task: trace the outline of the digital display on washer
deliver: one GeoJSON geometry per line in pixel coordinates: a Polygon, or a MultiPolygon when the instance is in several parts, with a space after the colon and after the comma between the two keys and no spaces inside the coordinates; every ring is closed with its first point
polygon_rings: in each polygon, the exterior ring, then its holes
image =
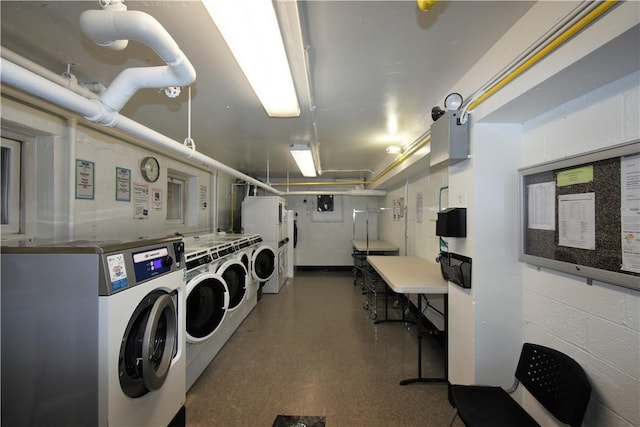
{"type": "Polygon", "coordinates": [[[166,247],[161,247],[159,248],[133,253],[133,262],[136,281],[141,282],[162,274],[171,272],[172,262],[165,262],[168,260],[169,252],[166,247]]]}

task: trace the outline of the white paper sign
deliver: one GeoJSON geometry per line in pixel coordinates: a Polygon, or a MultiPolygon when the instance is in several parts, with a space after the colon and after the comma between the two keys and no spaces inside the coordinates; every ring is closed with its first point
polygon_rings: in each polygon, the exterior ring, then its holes
{"type": "Polygon", "coordinates": [[[147,219],[149,215],[149,186],[144,183],[134,183],[133,188],[133,193],[134,201],[133,205],[134,211],[133,215],[134,219],[147,219]]]}
{"type": "Polygon", "coordinates": [[[545,182],[547,183],[532,184],[527,187],[528,198],[527,202],[528,212],[528,228],[532,229],[549,230],[555,230],[555,192],[556,186],[554,182],[545,182]]]}
{"type": "Polygon", "coordinates": [[[581,193],[577,194],[562,195],[558,197],[559,215],[558,221],[559,233],[559,246],[571,247],[591,250],[595,250],[595,193],[581,193]]]}
{"type": "Polygon", "coordinates": [[[622,270],[640,273],[640,155],[621,158],[621,230],[622,270]]]}

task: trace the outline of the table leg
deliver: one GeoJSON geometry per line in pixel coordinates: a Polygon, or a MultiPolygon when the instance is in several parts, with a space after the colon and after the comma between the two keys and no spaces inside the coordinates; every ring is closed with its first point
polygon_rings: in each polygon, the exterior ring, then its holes
{"type": "Polygon", "coordinates": [[[444,377],[422,377],[422,332],[423,328],[422,315],[422,294],[418,294],[418,316],[417,321],[418,351],[418,377],[400,381],[400,385],[406,385],[416,383],[448,383],[448,302],[448,295],[444,294],[445,330],[445,347],[444,351],[445,359],[444,377]]]}

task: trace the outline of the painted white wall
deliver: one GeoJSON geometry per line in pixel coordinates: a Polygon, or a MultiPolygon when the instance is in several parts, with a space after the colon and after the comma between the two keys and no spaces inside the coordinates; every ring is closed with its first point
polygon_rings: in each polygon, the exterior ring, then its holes
{"type": "Polygon", "coordinates": [[[212,191],[209,172],[184,163],[171,157],[151,151],[90,127],[80,124],[54,113],[49,113],[3,96],[2,101],[2,120],[3,134],[10,133],[13,138],[25,141],[23,154],[24,182],[27,194],[25,213],[25,234],[36,238],[77,239],[131,238],[208,230],[210,224],[212,191]],[[160,178],[154,183],[147,183],[149,188],[159,188],[163,196],[162,208],[158,210],[153,209],[149,201],[149,218],[135,220],[133,183],[145,183],[140,171],[140,163],[143,158],[150,155],[157,157],[160,164],[160,178]],[[188,178],[190,190],[187,201],[190,211],[185,220],[185,224],[171,224],[166,222],[167,172],[171,168],[188,178]],[[94,198],[90,200],[75,199],[75,158],[94,162],[94,198]],[[115,195],[116,179],[116,166],[131,170],[131,201],[116,201],[115,195]],[[200,202],[201,186],[206,190],[207,206],[203,207],[200,202]]]}
{"type": "MultiPolygon", "coordinates": [[[[571,355],[584,367],[594,389],[584,425],[591,426],[635,426],[640,425],[640,300],[640,292],[593,281],[592,287],[587,285],[585,279],[561,273],[523,265],[523,340],[535,342],[552,347],[571,355]]],[[[523,166],[554,160],[640,138],[640,72],[635,73],[575,99],[525,123],[523,138],[523,166]]],[[[530,397],[525,395],[524,404],[545,425],[555,425],[530,397]]]]}
{"type": "MultiPolygon", "coordinates": [[[[338,215],[334,214],[324,217],[316,213],[316,196],[312,195],[303,196],[299,195],[285,197],[288,209],[296,212],[297,234],[298,238],[295,252],[296,266],[353,266],[352,243],[354,236],[354,221],[353,210],[365,210],[378,207],[380,197],[336,195],[334,202],[337,208],[341,209],[342,219],[338,221],[338,215]]],[[[355,218],[355,236],[357,240],[366,238],[366,217],[362,214],[357,214],[355,218]]],[[[378,233],[378,225],[374,214],[369,220],[369,239],[377,239],[378,233]]],[[[325,194],[331,194],[331,190],[327,190],[325,194]]]]}
{"type": "Polygon", "coordinates": [[[455,383],[477,383],[510,386],[521,347],[521,332],[522,328],[521,303],[522,288],[520,276],[520,266],[517,260],[518,200],[518,168],[521,156],[521,129],[520,125],[474,124],[471,133],[471,159],[449,167],[449,198],[451,206],[467,207],[467,237],[452,239],[449,245],[450,251],[472,257],[472,289],[461,289],[453,284],[449,284],[450,323],[449,342],[449,354],[450,380],[455,383]]]}

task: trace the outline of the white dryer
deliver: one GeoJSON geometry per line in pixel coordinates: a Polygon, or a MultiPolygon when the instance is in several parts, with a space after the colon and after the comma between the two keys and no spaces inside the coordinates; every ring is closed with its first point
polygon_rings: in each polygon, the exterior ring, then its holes
{"type": "Polygon", "coordinates": [[[251,273],[253,277],[259,284],[259,290],[258,297],[259,299],[263,288],[268,285],[268,288],[275,287],[270,283],[276,280],[275,276],[278,270],[278,259],[276,250],[273,245],[261,241],[256,244],[252,254],[251,263],[251,273]]]}
{"type": "Polygon", "coordinates": [[[220,234],[216,236],[222,241],[227,241],[234,246],[235,251],[231,256],[235,259],[239,260],[245,267],[247,271],[247,291],[245,297],[245,311],[247,315],[255,306],[257,301],[257,292],[260,282],[256,277],[258,276],[254,271],[252,259],[254,252],[260,245],[262,239],[259,234],[220,234]]]}
{"type": "Polygon", "coordinates": [[[236,255],[238,248],[234,241],[229,241],[225,239],[225,243],[221,243],[217,248],[219,256],[219,265],[215,272],[224,279],[228,286],[230,295],[229,312],[227,323],[227,332],[230,337],[242,322],[246,316],[245,309],[246,298],[248,290],[249,278],[247,270],[241,260],[236,255]]]}
{"type": "Polygon", "coordinates": [[[217,264],[212,257],[218,257],[217,253],[212,254],[210,249],[197,246],[192,245],[185,248],[186,279],[186,386],[189,390],[228,338],[226,333],[225,322],[229,306],[229,292],[226,282],[215,271],[217,264]]]}
{"type": "Polygon", "coordinates": [[[240,260],[247,269],[249,282],[245,308],[246,317],[250,313],[257,304],[258,291],[261,283],[257,278],[258,275],[255,270],[253,259],[254,252],[258,249],[261,244],[262,240],[261,236],[257,234],[245,234],[240,245],[240,260]]]}
{"type": "Polygon", "coordinates": [[[4,246],[0,254],[2,279],[1,335],[2,389],[10,392],[2,393],[2,426],[88,426],[167,426],[185,426],[185,289],[181,237],[172,237],[131,241],[31,242],[12,247],[4,246]]]}

